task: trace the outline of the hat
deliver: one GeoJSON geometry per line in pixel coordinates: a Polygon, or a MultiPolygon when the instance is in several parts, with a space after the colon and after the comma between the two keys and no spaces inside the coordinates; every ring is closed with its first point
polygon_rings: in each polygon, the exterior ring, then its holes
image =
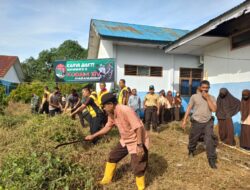
{"type": "Polygon", "coordinates": [[[154,90],[154,85],[150,85],[149,88],[149,90],[154,90]]]}
{"type": "Polygon", "coordinates": [[[117,103],[117,100],[115,95],[111,93],[108,93],[103,95],[101,101],[103,106],[104,105],[108,103],[117,103]]]}

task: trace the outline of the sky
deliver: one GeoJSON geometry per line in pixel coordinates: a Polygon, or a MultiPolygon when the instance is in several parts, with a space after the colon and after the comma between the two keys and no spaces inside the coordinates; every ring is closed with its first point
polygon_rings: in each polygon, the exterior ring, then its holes
{"type": "Polygon", "coordinates": [[[76,40],[86,49],[88,45],[89,28],[91,19],[97,19],[138,24],[192,30],[239,4],[245,0],[0,0],[0,55],[16,55],[22,61],[32,56],[36,58],[41,50],[57,47],[64,41],[69,39],[76,40]]]}

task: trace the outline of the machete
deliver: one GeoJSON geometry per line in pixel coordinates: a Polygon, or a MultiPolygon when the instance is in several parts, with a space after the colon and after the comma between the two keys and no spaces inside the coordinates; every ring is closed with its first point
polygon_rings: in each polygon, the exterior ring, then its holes
{"type": "Polygon", "coordinates": [[[73,144],[82,142],[86,142],[88,140],[85,140],[85,138],[81,140],[77,140],[69,142],[59,144],[54,148],[56,149],[62,146],[73,144]]]}

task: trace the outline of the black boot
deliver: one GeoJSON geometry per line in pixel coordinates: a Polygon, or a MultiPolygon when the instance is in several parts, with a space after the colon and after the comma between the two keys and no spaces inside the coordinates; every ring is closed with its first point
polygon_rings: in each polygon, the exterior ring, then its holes
{"type": "Polygon", "coordinates": [[[216,163],[216,159],[212,158],[209,158],[208,160],[209,164],[212,169],[217,169],[216,163]]]}

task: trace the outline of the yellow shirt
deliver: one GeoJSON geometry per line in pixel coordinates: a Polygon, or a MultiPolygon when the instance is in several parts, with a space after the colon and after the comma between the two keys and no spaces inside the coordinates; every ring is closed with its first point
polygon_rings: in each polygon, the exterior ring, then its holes
{"type": "Polygon", "coordinates": [[[100,91],[98,94],[98,101],[99,105],[103,105],[101,103],[101,101],[103,95],[108,93],[108,90],[104,90],[106,91],[100,91]]]}
{"type": "Polygon", "coordinates": [[[43,95],[42,102],[43,104],[44,102],[47,101],[49,102],[50,94],[50,92],[46,90],[44,90],[44,94],[47,94],[47,98],[46,99],[43,95]]]}
{"type": "Polygon", "coordinates": [[[150,94],[150,93],[146,95],[144,101],[145,99],[145,105],[148,106],[157,106],[158,104],[159,99],[159,95],[155,94],[150,94]]]}
{"type": "Polygon", "coordinates": [[[126,104],[127,106],[128,96],[128,91],[127,87],[125,87],[122,89],[121,90],[118,97],[118,104],[123,104],[123,97],[124,99],[123,95],[124,91],[127,91],[126,104]]]}

